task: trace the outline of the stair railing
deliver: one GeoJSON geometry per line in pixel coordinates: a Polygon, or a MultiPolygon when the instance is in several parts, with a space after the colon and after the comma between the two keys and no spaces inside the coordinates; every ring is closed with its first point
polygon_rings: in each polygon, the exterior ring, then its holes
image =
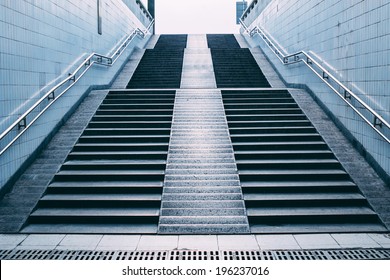
{"type": "Polygon", "coordinates": [[[16,130],[16,135],[0,150],[0,156],[2,156],[47,110],[61,97],[79,81],[94,64],[104,65],[110,67],[114,64],[127,48],[137,35],[138,37],[144,38],[146,37],[154,23],[154,19],[153,19],[144,31],[139,28],[134,30],[126,37],[121,45],[115,50],[111,56],[104,55],[93,52],[86,58],[82,62],[73,72],[68,74],[68,76],[53,87],[27,110],[3,132],[0,134],[0,141],[1,141],[16,130]],[[44,106],[37,115],[30,120],[27,118],[41,105],[45,105],[44,106]],[[62,90],[59,94],[56,92],[62,90]],[[43,104],[47,101],[47,105],[43,104]],[[66,89],[62,88],[66,86],[66,89]]]}
{"type": "Polygon", "coordinates": [[[317,62],[313,56],[304,51],[300,51],[292,54],[284,54],[281,50],[282,48],[275,43],[258,25],[251,29],[250,30],[241,18],[240,23],[247,34],[251,37],[255,36],[256,34],[260,36],[266,44],[282,63],[285,65],[293,64],[302,62],[315,74],[334,92],[358,115],[390,145],[390,139],[384,134],[384,130],[387,130],[388,134],[390,134],[390,124],[380,115],[353,92],[342,83],[318,62],[317,62]],[[351,103],[358,102],[358,107],[351,103]],[[366,114],[370,115],[367,117],[364,115],[366,114]]]}

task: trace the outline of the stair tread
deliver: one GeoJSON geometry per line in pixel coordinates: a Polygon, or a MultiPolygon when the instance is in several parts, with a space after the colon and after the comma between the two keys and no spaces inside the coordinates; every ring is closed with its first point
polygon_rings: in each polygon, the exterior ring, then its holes
{"type": "Polygon", "coordinates": [[[76,217],[81,216],[100,217],[121,216],[125,217],[142,216],[159,216],[160,208],[132,208],[39,208],[32,213],[31,216],[53,216],[76,217]]]}
{"type": "Polygon", "coordinates": [[[288,217],[293,216],[314,216],[341,215],[375,215],[375,212],[369,208],[365,207],[271,207],[248,207],[247,212],[248,216],[284,216],[288,217]]]}
{"type": "Polygon", "coordinates": [[[244,195],[245,201],[270,201],[277,200],[289,201],[300,200],[298,201],[307,200],[338,200],[342,199],[343,200],[347,199],[354,200],[359,199],[357,200],[366,199],[361,194],[357,193],[301,193],[297,194],[291,193],[281,193],[283,194],[275,193],[266,193],[258,194],[248,193],[244,195]]]}
{"type": "Polygon", "coordinates": [[[79,182],[78,181],[66,182],[55,182],[57,181],[50,183],[49,187],[56,188],[78,187],[79,188],[100,188],[121,187],[125,188],[140,187],[163,187],[163,182],[161,181],[123,181],[125,182],[117,181],[99,181],[87,182],[83,181],[79,182]]]}
{"type": "Polygon", "coordinates": [[[168,146],[168,143],[164,142],[156,142],[152,143],[79,143],[74,146],[77,147],[122,147],[141,147],[145,146],[147,147],[164,146],[168,146]]]}
{"type": "Polygon", "coordinates": [[[338,169],[313,169],[315,170],[310,169],[306,169],[298,170],[300,169],[282,170],[273,169],[271,170],[240,170],[238,171],[239,175],[291,175],[295,174],[300,175],[300,174],[305,175],[305,174],[309,175],[318,174],[347,174],[344,170],[338,169]]]}
{"type": "Polygon", "coordinates": [[[97,165],[140,165],[161,164],[166,164],[166,160],[93,160],[83,161],[71,160],[66,162],[62,165],[92,165],[90,166],[97,165]]]}
{"type": "Polygon", "coordinates": [[[378,223],[351,223],[345,222],[341,224],[312,223],[308,224],[302,223],[297,223],[292,224],[284,223],[275,225],[263,224],[254,224],[250,226],[251,234],[260,233],[264,234],[287,233],[291,234],[296,233],[340,233],[347,232],[345,233],[358,232],[364,233],[371,232],[389,232],[385,227],[378,223]]]}
{"type": "Polygon", "coordinates": [[[326,143],[323,141],[304,141],[306,142],[298,141],[291,141],[285,142],[281,141],[271,142],[257,142],[253,141],[255,142],[238,142],[233,144],[233,146],[258,146],[277,145],[289,145],[287,146],[294,145],[322,145],[326,143]]]}
{"type": "Polygon", "coordinates": [[[77,151],[79,152],[71,152],[70,155],[145,155],[149,154],[153,155],[154,154],[166,155],[169,153],[166,151],[106,151],[87,152],[83,152],[77,151]]]}
{"type": "Polygon", "coordinates": [[[279,164],[281,163],[292,164],[309,163],[307,164],[314,163],[339,163],[339,161],[335,159],[307,159],[303,160],[297,159],[287,159],[279,160],[281,159],[276,159],[274,160],[236,160],[237,165],[238,164],[279,164]]]}
{"type": "Polygon", "coordinates": [[[110,170],[84,170],[78,171],[80,170],[63,170],[59,172],[58,171],[57,175],[67,175],[72,176],[72,175],[76,176],[85,175],[94,175],[98,176],[107,175],[164,175],[166,171],[162,170],[110,170]]]}
{"type": "Polygon", "coordinates": [[[320,134],[318,133],[276,133],[272,134],[268,133],[261,133],[259,134],[232,134],[231,137],[232,138],[252,137],[280,137],[280,136],[284,137],[288,136],[291,137],[295,136],[296,137],[302,137],[304,140],[304,137],[320,136],[320,134]]]}
{"type": "Polygon", "coordinates": [[[112,223],[108,224],[103,223],[99,224],[91,224],[83,223],[85,224],[59,223],[54,224],[50,223],[37,223],[28,225],[20,232],[25,233],[48,233],[52,234],[54,233],[65,234],[63,233],[72,234],[79,234],[83,233],[90,234],[88,233],[109,234],[156,234],[158,228],[157,224],[123,224],[119,223],[113,224],[112,223]]]}
{"type": "Polygon", "coordinates": [[[343,181],[335,180],[337,181],[295,181],[291,182],[281,181],[283,182],[273,181],[269,182],[265,181],[245,182],[241,182],[241,186],[244,187],[312,187],[333,186],[356,186],[356,184],[351,181],[347,180],[343,181]]]}
{"type": "Polygon", "coordinates": [[[40,199],[43,201],[160,201],[162,196],[159,194],[55,194],[57,195],[51,194],[47,194],[40,199]]]}
{"type": "MultiPolygon", "coordinates": [[[[283,150],[261,150],[245,151],[241,151],[239,150],[234,153],[238,155],[243,154],[312,154],[334,154],[329,150],[283,150]]],[[[234,143],[233,146],[234,148],[234,143]]]]}

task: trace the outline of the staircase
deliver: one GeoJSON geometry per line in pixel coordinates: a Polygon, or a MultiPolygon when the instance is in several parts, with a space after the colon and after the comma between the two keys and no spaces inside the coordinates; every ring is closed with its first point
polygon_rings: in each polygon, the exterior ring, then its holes
{"type": "Polygon", "coordinates": [[[253,57],[249,49],[241,48],[233,35],[209,35],[207,36],[212,57],[216,81],[218,88],[253,88],[251,87],[260,88],[269,88],[270,85],[253,57]]]}
{"type": "Polygon", "coordinates": [[[159,214],[170,133],[175,92],[171,91],[158,92],[152,91],[110,91],[76,144],[45,193],[32,213],[23,232],[54,232],[77,233],[83,232],[116,233],[156,233],[159,214]]]}
{"type": "Polygon", "coordinates": [[[224,90],[222,94],[232,140],[249,222],[252,233],[347,232],[355,232],[384,231],[385,227],[381,223],[378,217],[368,204],[366,200],[317,131],[303,113],[287,90],[248,90],[230,91],[224,90]]]}
{"type": "Polygon", "coordinates": [[[353,181],[287,90],[272,89],[270,85],[248,49],[240,48],[234,35],[210,35],[187,38],[187,35],[161,35],[154,49],[147,49],[125,89],[110,90],[29,217],[22,232],[29,233],[117,233],[184,234],[304,233],[311,232],[382,232],[387,230],[353,181]]]}
{"type": "Polygon", "coordinates": [[[130,81],[127,86],[128,89],[173,89],[180,88],[184,51],[185,46],[186,48],[187,35],[161,35],[154,48],[155,49],[147,49],[130,81]]]}
{"type": "Polygon", "coordinates": [[[177,92],[175,101],[174,116],[164,188],[158,234],[236,234],[249,233],[249,228],[232,147],[230,139],[220,91],[216,87],[210,50],[207,47],[207,40],[205,35],[189,35],[185,51],[181,87],[177,92]]]}

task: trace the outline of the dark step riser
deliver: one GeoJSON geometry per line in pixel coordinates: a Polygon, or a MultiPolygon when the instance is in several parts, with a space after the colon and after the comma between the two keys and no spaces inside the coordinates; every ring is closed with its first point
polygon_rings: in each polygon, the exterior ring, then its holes
{"type": "Polygon", "coordinates": [[[258,187],[252,186],[254,187],[242,187],[243,194],[297,194],[301,193],[304,194],[311,193],[309,194],[324,193],[343,193],[360,192],[356,186],[336,186],[328,187],[330,186],[324,187],[326,186],[317,187],[311,186],[313,187],[276,187],[278,188],[272,186],[268,187],[258,187]]]}
{"type": "Polygon", "coordinates": [[[109,174],[101,175],[98,174],[94,175],[85,175],[87,174],[79,175],[66,175],[56,174],[54,178],[54,182],[88,182],[111,181],[154,181],[152,180],[159,181],[164,181],[164,175],[148,174],[143,174],[139,175],[135,174],[127,175],[107,175],[109,174]]]}
{"type": "Polygon", "coordinates": [[[285,127],[283,128],[261,128],[263,129],[255,128],[250,128],[246,129],[238,128],[230,128],[229,130],[231,135],[244,134],[281,134],[288,133],[292,134],[307,133],[316,133],[316,132],[315,128],[311,127],[305,128],[307,127],[297,127],[291,128],[285,127]]]}
{"type": "Polygon", "coordinates": [[[259,104],[264,104],[262,103],[271,104],[279,103],[286,104],[296,104],[293,98],[289,97],[285,95],[273,95],[269,97],[261,97],[253,98],[253,96],[250,96],[246,98],[242,97],[243,98],[226,98],[228,97],[223,98],[223,102],[226,109],[226,106],[244,105],[259,104]]]}
{"type": "Polygon", "coordinates": [[[237,151],[269,151],[273,150],[286,151],[290,151],[309,150],[328,150],[328,148],[326,144],[296,144],[282,145],[278,144],[260,145],[256,145],[256,143],[252,144],[254,145],[243,145],[235,144],[234,146],[234,150],[237,151]]]}
{"type": "Polygon", "coordinates": [[[291,208],[298,209],[302,207],[324,207],[325,210],[328,207],[368,207],[367,203],[365,199],[354,199],[356,200],[348,199],[326,200],[327,199],[322,200],[318,199],[308,200],[287,200],[287,198],[284,200],[269,200],[271,201],[263,200],[254,201],[252,200],[245,200],[245,204],[248,209],[253,208],[260,209],[263,207],[270,207],[291,208]]]}
{"type": "Polygon", "coordinates": [[[121,165],[105,163],[105,164],[98,165],[94,164],[85,164],[81,165],[77,164],[73,165],[68,164],[62,166],[61,170],[74,170],[72,171],[87,170],[91,171],[94,170],[106,170],[104,171],[113,170],[156,170],[165,171],[166,165],[164,164],[136,164],[136,163],[129,165],[131,164],[125,164],[121,165]]]}
{"type": "Polygon", "coordinates": [[[226,114],[227,116],[238,115],[249,115],[260,114],[258,115],[265,114],[276,114],[274,115],[281,114],[287,115],[292,114],[302,114],[302,113],[301,109],[297,108],[298,109],[291,109],[285,108],[287,109],[244,109],[240,110],[234,109],[230,109],[226,110],[226,114]]]}
{"type": "Polygon", "coordinates": [[[322,154],[313,152],[314,153],[279,153],[271,154],[273,153],[259,154],[253,154],[247,153],[249,154],[237,154],[236,152],[235,156],[236,160],[294,160],[315,159],[334,159],[334,155],[331,153],[326,153],[322,154]]]}
{"type": "Polygon", "coordinates": [[[104,154],[84,155],[78,155],[70,154],[67,159],[68,160],[165,160],[167,159],[167,155],[166,153],[160,154],[161,153],[152,154],[148,154],[144,153],[146,154],[111,154],[113,155],[108,154],[104,154]]]}
{"type": "Polygon", "coordinates": [[[309,170],[330,169],[342,169],[342,167],[340,163],[314,163],[310,162],[306,163],[295,163],[291,162],[293,163],[263,163],[262,164],[256,163],[237,163],[237,166],[238,170],[309,170]]]}
{"type": "Polygon", "coordinates": [[[120,137],[106,138],[82,137],[79,139],[79,143],[108,143],[106,144],[120,143],[124,144],[129,143],[150,143],[152,144],[157,142],[159,143],[164,142],[164,144],[168,145],[169,143],[169,136],[165,136],[167,137],[120,137]]]}
{"type": "Polygon", "coordinates": [[[231,139],[233,143],[233,145],[237,143],[238,144],[244,142],[290,142],[288,141],[295,142],[299,142],[303,143],[306,141],[311,141],[309,142],[318,141],[323,141],[323,139],[318,135],[291,135],[285,134],[287,135],[273,135],[249,136],[231,135],[231,139]]]}
{"type": "Polygon", "coordinates": [[[144,104],[146,105],[140,104],[133,104],[135,105],[129,104],[104,104],[99,107],[99,110],[135,110],[133,109],[140,110],[148,110],[165,109],[169,109],[173,110],[173,104],[144,104]]]}
{"type": "Polygon", "coordinates": [[[261,115],[248,115],[240,114],[235,116],[233,115],[227,115],[227,119],[229,123],[233,121],[249,122],[252,121],[281,121],[286,120],[284,121],[303,120],[307,120],[306,116],[302,115],[303,114],[293,115],[265,115],[267,114],[261,115]]]}
{"type": "Polygon", "coordinates": [[[105,130],[93,129],[86,129],[83,135],[90,136],[109,135],[114,137],[115,136],[139,135],[170,135],[170,129],[123,129],[119,130],[111,129],[105,130]]]}
{"type": "Polygon", "coordinates": [[[268,103],[264,104],[243,104],[245,105],[237,104],[228,105],[226,104],[224,105],[225,109],[225,110],[240,109],[266,109],[273,108],[278,109],[293,108],[299,108],[297,104],[293,103],[289,104],[282,104],[284,103],[276,104],[271,104],[268,103]]]}
{"type": "Polygon", "coordinates": [[[337,181],[346,180],[344,181],[351,180],[347,174],[272,174],[250,175],[244,175],[240,174],[240,178],[241,182],[276,182],[299,181],[337,181]]]}
{"type": "Polygon", "coordinates": [[[49,208],[66,208],[70,209],[75,208],[81,208],[85,209],[90,208],[101,208],[104,213],[104,208],[114,209],[117,208],[130,208],[128,209],[135,208],[159,208],[161,204],[161,201],[146,201],[142,200],[136,201],[138,200],[124,201],[120,200],[106,201],[95,201],[91,200],[75,201],[67,200],[69,201],[57,200],[49,201],[45,200],[41,200],[38,202],[38,206],[40,209],[49,208]]]}
{"type": "Polygon", "coordinates": [[[175,94],[169,95],[167,95],[162,92],[163,93],[143,95],[135,94],[128,93],[130,94],[108,94],[106,98],[104,100],[102,104],[140,104],[161,103],[174,104],[175,98],[175,94]]]}
{"type": "Polygon", "coordinates": [[[284,122],[277,121],[272,122],[268,122],[264,121],[263,122],[259,121],[255,122],[246,121],[240,122],[234,122],[230,121],[228,124],[230,129],[239,128],[259,128],[286,127],[311,127],[311,126],[310,122],[306,121],[301,121],[295,120],[297,121],[291,121],[287,120],[284,122]]]}
{"type": "Polygon", "coordinates": [[[341,226],[344,224],[348,224],[355,223],[353,224],[375,223],[379,223],[378,217],[375,215],[347,215],[349,214],[341,215],[329,215],[324,214],[324,215],[297,216],[292,215],[286,216],[270,216],[264,217],[252,216],[248,216],[248,220],[250,225],[254,225],[265,224],[271,226],[279,226],[295,224],[306,224],[310,225],[323,224],[338,224],[341,226]]]}
{"type": "Polygon", "coordinates": [[[85,224],[86,227],[89,224],[130,224],[128,225],[135,224],[158,224],[158,217],[146,217],[142,216],[128,217],[120,217],[112,216],[108,217],[104,216],[98,217],[85,216],[81,215],[77,217],[58,216],[52,215],[54,216],[45,216],[41,217],[35,216],[30,216],[29,221],[30,224],[51,224],[54,226],[57,224],[85,224]]]}
{"type": "Polygon", "coordinates": [[[102,116],[102,115],[106,116],[119,115],[127,117],[133,116],[135,118],[136,116],[143,115],[141,116],[146,115],[150,116],[157,115],[170,116],[172,119],[173,111],[174,110],[146,110],[148,111],[142,110],[98,110],[96,113],[97,116],[102,116]]]}
{"type": "Polygon", "coordinates": [[[147,123],[121,123],[109,121],[105,122],[103,122],[95,123],[93,122],[89,123],[88,128],[171,128],[171,123],[155,123],[151,122],[147,123]]]}
{"type": "Polygon", "coordinates": [[[73,152],[119,152],[124,151],[122,152],[139,151],[157,151],[168,152],[168,145],[154,145],[146,146],[148,145],[142,146],[138,145],[134,146],[122,146],[124,145],[116,146],[107,146],[103,145],[99,146],[80,146],[76,145],[73,150],[73,152]]]}
{"type": "Polygon", "coordinates": [[[142,122],[146,124],[149,123],[153,124],[157,122],[172,122],[172,116],[158,116],[160,115],[154,116],[119,116],[101,115],[97,115],[92,118],[92,121],[101,122],[114,122],[118,121],[127,122],[142,122]]]}
{"type": "Polygon", "coordinates": [[[162,187],[112,187],[114,186],[106,187],[87,187],[89,188],[81,187],[50,187],[50,185],[47,191],[47,194],[162,194],[162,187]]]}

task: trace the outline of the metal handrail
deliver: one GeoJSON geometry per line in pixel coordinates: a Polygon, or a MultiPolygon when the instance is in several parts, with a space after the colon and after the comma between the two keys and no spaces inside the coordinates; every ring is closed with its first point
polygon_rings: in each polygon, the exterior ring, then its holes
{"type": "Polygon", "coordinates": [[[282,48],[275,43],[270,38],[260,27],[256,26],[250,30],[245,23],[240,18],[240,22],[245,31],[251,38],[257,34],[262,38],[267,45],[283,64],[286,65],[302,62],[311,70],[327,85],[355,112],[373,129],[388,143],[390,144],[390,140],[380,129],[386,129],[390,130],[390,124],[372,108],[353,92],[348,88],[326,69],[318,62],[317,62],[313,56],[304,51],[300,51],[292,54],[284,54],[281,50],[282,48]],[[352,104],[353,100],[359,103],[361,108],[370,113],[371,121],[357,107],[352,104]]]}
{"type": "Polygon", "coordinates": [[[123,53],[125,49],[129,46],[131,42],[137,35],[144,39],[147,34],[154,23],[154,18],[146,28],[147,29],[143,30],[138,28],[125,38],[124,42],[115,50],[111,56],[102,55],[94,52],[89,55],[73,72],[68,74],[68,77],[64,79],[53,87],[43,96],[36,102],[4,131],[0,136],[0,141],[4,139],[8,135],[17,127],[19,131],[15,137],[0,151],[0,156],[4,154],[24,133],[27,129],[31,127],[40,116],[46,111],[62,96],[80,80],[80,79],[95,63],[106,66],[111,67],[123,53]],[[39,106],[48,99],[49,102],[31,121],[27,122],[27,117],[39,106]],[[71,82],[62,92],[56,95],[55,92],[69,82],[71,82]],[[82,73],[78,73],[82,70],[82,73]]]}
{"type": "Polygon", "coordinates": [[[136,2],[139,6],[141,10],[146,15],[148,19],[153,20],[154,20],[153,17],[148,10],[144,5],[141,0],[136,0],[136,2]]]}

